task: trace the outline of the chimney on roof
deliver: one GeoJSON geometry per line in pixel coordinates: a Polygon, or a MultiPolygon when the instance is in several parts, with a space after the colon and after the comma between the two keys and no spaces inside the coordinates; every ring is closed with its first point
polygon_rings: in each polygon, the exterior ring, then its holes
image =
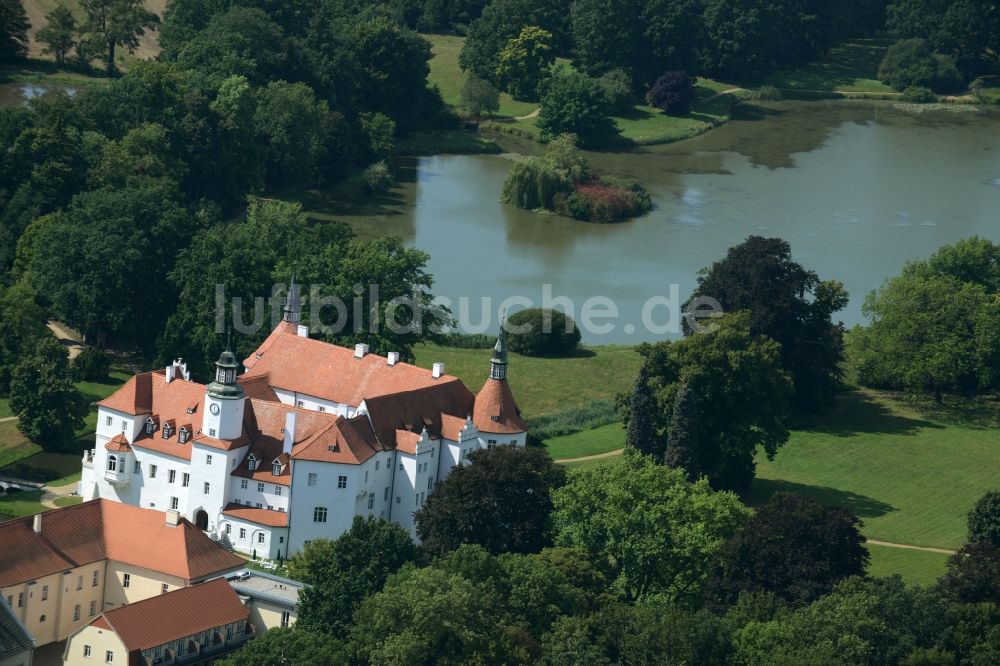
{"type": "Polygon", "coordinates": [[[309,338],[309,327],[301,324],[297,326],[297,335],[300,337],[309,338]]]}
{"type": "Polygon", "coordinates": [[[292,446],[294,442],[295,436],[296,419],[297,415],[295,411],[289,410],[286,414],[285,425],[283,433],[283,443],[282,452],[290,455],[292,451],[292,446]]]}
{"type": "Polygon", "coordinates": [[[355,345],[354,357],[360,359],[367,355],[369,350],[369,346],[364,343],[359,343],[355,345]]]}
{"type": "Polygon", "coordinates": [[[436,379],[441,377],[444,373],[444,364],[441,362],[434,362],[432,368],[432,378],[436,379]]]}
{"type": "Polygon", "coordinates": [[[178,525],[180,516],[178,511],[174,510],[167,510],[165,514],[165,521],[167,526],[174,527],[178,525]]]}
{"type": "Polygon", "coordinates": [[[399,361],[400,353],[394,351],[387,354],[387,363],[390,367],[396,365],[399,361]]]}
{"type": "Polygon", "coordinates": [[[165,367],[165,378],[167,385],[174,379],[174,375],[176,368],[174,364],[165,367]]]}
{"type": "Polygon", "coordinates": [[[33,529],[36,534],[41,534],[42,530],[42,514],[35,514],[33,522],[33,529]]]}

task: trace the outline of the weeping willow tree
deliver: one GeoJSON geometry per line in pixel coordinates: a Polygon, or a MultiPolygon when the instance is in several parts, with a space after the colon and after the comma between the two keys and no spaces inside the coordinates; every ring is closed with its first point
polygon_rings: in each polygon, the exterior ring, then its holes
{"type": "Polygon", "coordinates": [[[571,191],[575,183],[586,180],[591,176],[589,165],[582,153],[576,146],[576,136],[566,134],[551,141],[544,156],[527,158],[515,163],[504,184],[501,201],[523,209],[534,210],[540,208],[553,209],[556,195],[571,191]]]}
{"type": "Polygon", "coordinates": [[[539,158],[532,158],[515,163],[504,184],[501,199],[503,203],[511,204],[523,209],[532,210],[540,208],[553,208],[553,200],[558,193],[568,191],[573,184],[539,158]]]}

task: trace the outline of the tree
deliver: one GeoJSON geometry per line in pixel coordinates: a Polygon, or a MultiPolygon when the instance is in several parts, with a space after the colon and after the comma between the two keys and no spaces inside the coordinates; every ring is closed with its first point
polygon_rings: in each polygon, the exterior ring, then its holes
{"type": "Polygon", "coordinates": [[[583,146],[592,146],[605,142],[617,132],[617,128],[610,116],[608,100],[601,85],[597,80],[576,72],[554,74],[547,84],[541,100],[542,106],[538,121],[543,141],[547,141],[563,134],[575,134],[583,146]]]}
{"type": "Polygon", "coordinates": [[[820,280],[816,273],[793,261],[789,244],[781,239],[750,236],[742,243],[729,249],[725,257],[704,271],[684,309],[691,308],[698,298],[714,298],[726,311],[747,310],[751,313],[750,334],[767,336],[780,344],[782,364],[791,376],[795,387],[791,405],[797,410],[816,412],[833,403],[842,376],[841,365],[843,358],[843,328],[832,322],[832,315],[846,306],[847,296],[840,282],[820,280]]]}
{"type": "Polygon", "coordinates": [[[351,632],[352,650],[367,664],[420,664],[433,663],[447,665],[474,663],[503,663],[506,650],[499,626],[498,600],[487,595],[482,587],[475,585],[461,575],[430,568],[407,567],[389,579],[383,589],[363,600],[357,610],[351,632]]]}
{"type": "Polygon", "coordinates": [[[551,542],[552,491],[564,482],[565,470],[554,464],[544,449],[501,446],[492,449],[473,452],[470,456],[470,464],[454,468],[446,479],[442,481],[415,515],[416,529],[422,548],[431,553],[442,554],[465,543],[479,544],[491,553],[536,553],[551,542]]]}
{"type": "Polygon", "coordinates": [[[901,39],[917,38],[927,40],[935,51],[956,57],[961,68],[970,75],[987,70],[996,59],[996,47],[1000,40],[1000,8],[987,0],[961,0],[954,2],[946,0],[896,0],[887,7],[887,27],[890,33],[901,39]]]}
{"type": "Polygon", "coordinates": [[[460,95],[462,106],[469,115],[476,117],[489,113],[494,113],[499,109],[500,99],[499,90],[491,83],[472,74],[468,74],[460,95]]]}
{"type": "Polygon", "coordinates": [[[331,664],[348,663],[349,656],[343,644],[337,638],[296,628],[274,628],[244,645],[241,649],[224,657],[216,663],[220,666],[327,666],[331,664]]]}
{"type": "Polygon", "coordinates": [[[973,543],[986,542],[1000,547],[1000,491],[991,491],[984,494],[968,514],[968,542],[973,543]]]}
{"type": "Polygon", "coordinates": [[[694,87],[695,79],[684,71],[669,71],[659,77],[647,94],[647,100],[650,105],[661,109],[668,115],[681,116],[690,113],[691,107],[694,97],[694,87]]]}
{"type": "Polygon", "coordinates": [[[959,388],[968,389],[991,385],[994,380],[991,360],[997,355],[996,324],[1000,315],[1000,302],[985,293],[980,285],[961,282],[950,276],[925,276],[905,274],[888,281],[865,300],[863,311],[871,320],[871,325],[860,333],[857,352],[860,382],[870,385],[901,387],[914,391],[931,391],[938,403],[942,401],[944,391],[959,388]]]}
{"type": "Polygon", "coordinates": [[[87,346],[71,362],[71,374],[75,381],[99,381],[107,379],[110,366],[110,360],[103,352],[95,347],[87,346]]]}
{"type": "Polygon", "coordinates": [[[318,182],[325,170],[328,148],[332,134],[330,112],[326,101],[317,99],[313,90],[305,84],[274,81],[259,90],[254,122],[259,140],[266,147],[266,165],[268,182],[285,184],[318,182]]]}
{"type": "Polygon", "coordinates": [[[221,80],[233,76],[241,76],[256,85],[262,85],[277,79],[294,80],[295,76],[289,64],[291,46],[282,28],[262,9],[244,6],[235,6],[226,11],[215,14],[205,27],[191,37],[178,52],[176,59],[179,66],[186,69],[192,69],[221,80]]]}
{"type": "Polygon", "coordinates": [[[869,557],[860,531],[861,521],[849,511],[841,507],[826,507],[811,499],[796,494],[780,492],[772,495],[747,523],[722,546],[712,577],[706,587],[706,596],[714,606],[727,606],[735,603],[742,592],[769,592],[795,606],[805,605],[830,592],[837,582],[851,576],[863,576],[869,557]]]}
{"type": "Polygon", "coordinates": [[[27,54],[29,42],[28,31],[31,27],[21,0],[0,0],[0,62],[9,62],[24,58],[27,54]]]}
{"type": "Polygon", "coordinates": [[[629,401],[629,415],[626,433],[626,448],[632,449],[641,454],[662,458],[663,448],[655,426],[655,414],[656,406],[649,383],[648,373],[644,365],[640,370],[629,401]]]}
{"type": "Polygon", "coordinates": [[[10,408],[18,418],[18,428],[29,439],[49,450],[55,450],[73,440],[75,431],[83,426],[88,407],[82,395],[73,384],[70,374],[66,349],[51,337],[41,337],[36,345],[35,349],[27,352],[20,363],[12,371],[10,383],[10,408]]]}
{"type": "Polygon", "coordinates": [[[160,330],[174,308],[175,296],[167,281],[167,275],[174,267],[177,255],[189,243],[198,219],[183,208],[176,186],[168,181],[153,179],[125,187],[111,185],[75,196],[68,209],[36,220],[22,242],[24,264],[32,283],[51,304],[52,312],[62,321],[83,332],[87,340],[102,346],[111,334],[151,349],[148,331],[160,330]],[[68,272],[75,277],[71,282],[65,279],[68,272]]]}
{"type": "Polygon", "coordinates": [[[575,666],[579,664],[697,664],[718,665],[725,664],[729,648],[729,637],[721,620],[707,611],[692,612],[674,608],[612,602],[584,617],[560,617],[549,634],[543,638],[544,663],[554,666],[575,666]]]}
{"type": "Polygon", "coordinates": [[[944,598],[956,602],[968,604],[987,602],[1000,605],[1000,547],[988,541],[967,543],[956,553],[949,557],[946,574],[938,581],[937,589],[944,598]]]}
{"type": "Polygon", "coordinates": [[[146,31],[159,23],[159,16],[145,9],[142,0],[80,0],[80,5],[85,14],[85,19],[80,31],[87,36],[83,40],[102,50],[107,73],[111,77],[116,73],[115,53],[118,46],[123,47],[133,54],[138,46],[138,40],[146,31]]]}
{"type": "Polygon", "coordinates": [[[768,621],[752,621],[734,634],[735,662],[749,666],[769,666],[773,664],[896,664],[916,649],[933,647],[946,628],[947,614],[943,605],[934,593],[919,587],[906,587],[899,575],[889,578],[864,579],[853,577],[837,584],[832,593],[793,613],[768,621]]]}
{"type": "Polygon", "coordinates": [[[791,382],[781,366],[779,345],[771,339],[750,333],[750,314],[743,311],[717,319],[718,327],[714,332],[694,335],[680,340],[640,346],[657,405],[655,414],[657,431],[668,440],[665,459],[668,464],[684,464],[687,477],[693,481],[705,476],[714,488],[743,492],[749,487],[755,472],[754,458],[759,448],[770,458],[788,438],[786,423],[791,382]],[[683,409],[679,415],[674,412],[678,405],[683,409]],[[684,389],[690,394],[680,397],[684,389]]]}
{"type": "Polygon", "coordinates": [[[937,250],[925,261],[910,261],[904,268],[904,273],[925,276],[951,276],[964,283],[971,283],[980,285],[990,294],[1000,293],[1000,245],[978,236],[973,236],[949,245],[944,245],[937,250]]]}
{"type": "Polygon", "coordinates": [[[311,542],[304,550],[296,567],[303,571],[309,584],[301,593],[298,628],[335,637],[343,636],[349,628],[354,612],[365,598],[380,590],[390,575],[416,558],[416,548],[407,533],[397,524],[378,519],[355,516],[351,527],[330,545],[322,543],[315,548],[311,542]]]}
{"type": "Polygon", "coordinates": [[[0,285],[0,395],[8,395],[12,371],[22,359],[26,351],[34,348],[38,340],[51,335],[46,327],[46,313],[37,303],[35,294],[25,283],[16,283],[7,289],[0,285]]]}
{"type": "Polygon", "coordinates": [[[552,34],[536,26],[527,26],[520,31],[519,35],[508,41],[498,55],[497,79],[504,86],[513,98],[521,100],[537,100],[540,85],[554,63],[555,59],[551,44],[552,34]]]}
{"type": "Polygon", "coordinates": [[[961,88],[964,82],[957,68],[953,57],[933,53],[925,39],[909,39],[897,43],[888,48],[878,70],[879,80],[901,91],[909,87],[926,87],[940,93],[953,92],[961,88]]]}
{"type": "Polygon", "coordinates": [[[536,26],[552,34],[553,38],[552,46],[557,53],[566,53],[570,46],[568,15],[564,0],[493,0],[483,9],[481,17],[469,26],[464,44],[459,56],[459,65],[464,71],[498,84],[496,73],[499,53],[510,40],[516,38],[525,27],[536,26]]]}
{"type": "Polygon", "coordinates": [[[604,73],[598,80],[605,94],[611,112],[616,115],[620,115],[629,112],[633,107],[636,101],[633,81],[628,72],[623,69],[617,68],[604,73]]]}
{"type": "Polygon", "coordinates": [[[528,356],[560,356],[572,354],[578,347],[581,337],[580,331],[572,317],[559,310],[535,308],[517,311],[507,319],[506,326],[508,332],[508,344],[511,351],[528,356]]]}
{"type": "Polygon", "coordinates": [[[76,23],[72,13],[66,6],[59,4],[53,10],[46,14],[46,25],[38,31],[36,37],[38,41],[46,45],[43,51],[48,54],[53,55],[60,66],[64,64],[68,53],[76,44],[76,23]]]}
{"type": "Polygon", "coordinates": [[[700,603],[701,588],[713,558],[723,544],[746,520],[748,512],[734,494],[713,492],[705,480],[689,483],[682,472],[657,465],[647,458],[627,457],[623,464],[597,467],[572,474],[567,484],[554,493],[556,545],[582,547],[606,568],[614,590],[630,600],[661,599],[678,606],[700,603]]]}

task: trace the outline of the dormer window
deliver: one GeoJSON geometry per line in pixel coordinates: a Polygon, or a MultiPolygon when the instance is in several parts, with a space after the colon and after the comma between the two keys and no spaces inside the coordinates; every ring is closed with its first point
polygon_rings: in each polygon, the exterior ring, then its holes
{"type": "Polygon", "coordinates": [[[179,431],[179,444],[185,444],[188,440],[190,436],[190,430],[186,427],[182,427],[179,431]]]}
{"type": "Polygon", "coordinates": [[[163,439],[167,439],[171,437],[173,433],[173,429],[169,423],[163,425],[162,434],[163,439]]]}
{"type": "Polygon", "coordinates": [[[248,457],[248,468],[250,472],[254,472],[256,470],[258,462],[254,455],[251,453],[248,457]]]}
{"type": "Polygon", "coordinates": [[[275,461],[272,468],[272,472],[274,476],[280,476],[281,472],[281,465],[279,462],[275,461]]]}
{"type": "Polygon", "coordinates": [[[145,425],[145,434],[151,435],[155,432],[156,428],[156,421],[151,416],[146,419],[145,425]]]}

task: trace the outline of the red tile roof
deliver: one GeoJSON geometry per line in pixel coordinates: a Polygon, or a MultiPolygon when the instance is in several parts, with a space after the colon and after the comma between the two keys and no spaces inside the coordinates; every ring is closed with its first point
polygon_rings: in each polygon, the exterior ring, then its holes
{"type": "Polygon", "coordinates": [[[413,455],[417,454],[417,447],[422,437],[420,433],[409,432],[409,431],[397,429],[395,433],[396,445],[397,450],[413,455]]]}
{"type": "Polygon", "coordinates": [[[222,514],[238,519],[267,526],[276,527],[288,527],[289,521],[288,513],[262,508],[255,508],[237,504],[229,503],[224,509],[222,514]]]}
{"type": "Polygon", "coordinates": [[[432,438],[439,438],[442,433],[442,414],[464,419],[473,412],[474,396],[461,381],[455,379],[439,384],[421,389],[367,399],[365,404],[376,434],[380,442],[385,446],[391,448],[396,446],[396,430],[402,430],[419,433],[425,426],[432,438]]]}
{"type": "Polygon", "coordinates": [[[40,535],[33,532],[33,516],[0,523],[0,542],[3,546],[0,570],[0,587],[31,580],[93,562],[110,559],[189,580],[198,580],[243,566],[243,560],[221,548],[190,523],[182,518],[176,527],[167,526],[164,513],[106,500],[95,500],[78,505],[47,511],[42,514],[42,530],[40,535]]]}
{"type": "Polygon", "coordinates": [[[201,584],[181,589],[106,611],[92,625],[103,619],[117,635],[130,653],[162,646],[173,641],[242,621],[248,622],[250,614],[228,582],[222,577],[201,584]]]}
{"type": "Polygon", "coordinates": [[[461,432],[466,426],[467,422],[467,418],[461,418],[447,414],[441,414],[441,433],[442,437],[455,442],[459,441],[461,432]]]}
{"type": "Polygon", "coordinates": [[[272,387],[293,391],[356,407],[366,398],[401,392],[457,380],[448,374],[434,380],[431,371],[405,363],[389,366],[385,357],[370,353],[360,359],[354,357],[355,350],[296,335],[295,326],[283,322],[243,364],[248,370],[245,377],[253,378],[266,373],[269,377],[268,382],[272,387]]]}
{"type": "Polygon", "coordinates": [[[350,419],[339,417],[329,429],[318,433],[293,449],[292,457],[297,460],[302,460],[354,464],[361,464],[385,448],[378,440],[366,416],[360,415],[350,419]]]}
{"type": "Polygon", "coordinates": [[[127,440],[123,434],[118,434],[105,444],[106,449],[113,452],[128,452],[132,450],[127,440]]]}
{"type": "Polygon", "coordinates": [[[475,407],[473,419],[478,430],[485,433],[508,434],[526,432],[528,428],[521,416],[509,385],[506,381],[491,379],[487,380],[475,399],[475,407]]]}

